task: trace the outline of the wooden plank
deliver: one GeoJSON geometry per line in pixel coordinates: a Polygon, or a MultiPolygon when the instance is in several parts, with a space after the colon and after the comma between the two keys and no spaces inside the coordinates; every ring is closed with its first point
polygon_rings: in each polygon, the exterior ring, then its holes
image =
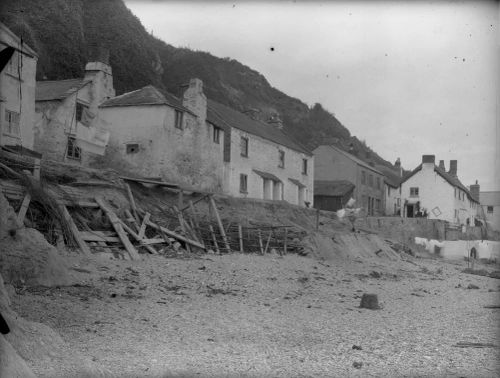
{"type": "Polygon", "coordinates": [[[219,227],[220,233],[221,235],[227,251],[228,253],[232,252],[227,238],[226,233],[224,228],[217,208],[215,202],[212,195],[211,197],[210,195],[210,202],[214,211],[215,216],[219,227]]]}
{"type": "Polygon", "coordinates": [[[103,198],[99,197],[95,197],[96,201],[104,212],[105,212],[113,227],[117,233],[125,248],[129,254],[132,260],[140,259],[140,257],[137,251],[128,238],[122,226],[122,224],[119,218],[109,206],[103,198]]]}
{"type": "Polygon", "coordinates": [[[284,248],[283,252],[285,256],[287,253],[287,248],[288,228],[284,228],[284,248]]]}
{"type": "MultiPolygon", "coordinates": [[[[179,223],[182,231],[185,235],[190,235],[188,236],[193,237],[187,232],[187,228],[184,221],[183,217],[182,212],[180,212],[176,206],[173,206],[174,211],[177,213],[179,223]]],[[[186,249],[190,254],[191,252],[190,245],[186,244],[186,249]]],[[[181,190],[180,194],[182,192],[181,190]]],[[[178,197],[181,198],[181,197],[182,196],[178,197]]]]}
{"type": "Polygon", "coordinates": [[[67,209],[66,206],[62,205],[63,204],[58,204],[64,218],[68,224],[69,226],[73,236],[77,243],[80,249],[85,255],[89,255],[91,254],[89,246],[86,243],[83,239],[80,234],[80,232],[77,227],[67,209]]]}
{"type": "Polygon", "coordinates": [[[31,195],[28,193],[26,193],[26,194],[21,205],[21,207],[17,215],[17,222],[19,226],[22,226],[23,225],[25,216],[31,200],[31,195]]]}
{"type": "Polygon", "coordinates": [[[131,181],[140,183],[153,184],[155,185],[169,187],[174,188],[178,188],[178,185],[176,184],[160,181],[151,180],[145,179],[140,179],[122,176],[120,176],[120,178],[127,181],[131,181]]]}
{"type": "Polygon", "coordinates": [[[141,246],[145,246],[153,244],[163,244],[167,243],[165,239],[163,238],[152,238],[150,239],[144,239],[140,240],[140,242],[141,246]]]}
{"type": "Polygon", "coordinates": [[[260,251],[263,256],[264,253],[262,238],[261,231],[259,228],[258,233],[258,238],[260,251]]]}
{"type": "MultiPolygon", "coordinates": [[[[201,197],[193,201],[190,201],[193,205],[196,204],[201,201],[207,198],[208,197],[210,197],[210,194],[206,194],[201,197]]],[[[190,208],[191,204],[190,204],[179,210],[183,212],[189,208],[190,208]]]]}
{"type": "Polygon", "coordinates": [[[268,237],[264,252],[264,254],[266,254],[268,250],[269,244],[271,239],[272,233],[273,231],[271,230],[269,234],[269,237],[268,237]]]}
{"type": "MultiPolygon", "coordinates": [[[[139,238],[138,234],[130,227],[124,222],[121,219],[120,221],[123,227],[136,241],[140,242],[144,239],[139,238]]],[[[147,249],[151,254],[157,254],[157,251],[152,247],[148,245],[144,245],[143,247],[147,249]]]]}
{"type": "Polygon", "coordinates": [[[137,208],[131,189],[128,183],[125,183],[125,186],[130,204],[133,216],[139,224],[140,220],[140,219],[138,215],[137,208]]]}
{"type": "Polygon", "coordinates": [[[80,231],[80,234],[82,238],[86,241],[107,242],[111,242],[118,243],[122,242],[118,236],[110,236],[100,233],[102,232],[96,231],[80,231]]]}
{"type": "Polygon", "coordinates": [[[40,181],[40,165],[41,167],[40,161],[41,163],[40,159],[35,158],[34,161],[34,163],[33,176],[35,180],[40,181]]]}
{"type": "Polygon", "coordinates": [[[139,238],[142,239],[144,238],[145,232],[147,225],[147,221],[148,223],[151,214],[148,212],[147,212],[143,219],[141,226],[138,233],[139,238]]]}
{"type": "Polygon", "coordinates": [[[163,232],[167,235],[173,238],[184,242],[190,244],[190,245],[204,250],[205,248],[203,245],[195,241],[189,239],[170,230],[164,227],[157,225],[154,223],[148,220],[147,225],[157,230],[161,230],[163,232]]]}
{"type": "Polygon", "coordinates": [[[96,202],[86,201],[74,201],[62,200],[58,200],[59,203],[63,204],[68,207],[78,207],[95,208],[99,208],[99,206],[96,202]]]}

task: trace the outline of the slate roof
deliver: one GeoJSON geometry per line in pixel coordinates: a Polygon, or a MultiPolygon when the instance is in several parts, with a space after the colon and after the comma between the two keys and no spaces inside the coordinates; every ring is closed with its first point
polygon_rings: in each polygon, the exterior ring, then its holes
{"type": "Polygon", "coordinates": [[[258,175],[265,179],[268,179],[279,182],[282,182],[282,180],[276,176],[270,173],[254,169],[253,171],[258,175]]]}
{"type": "Polygon", "coordinates": [[[148,85],[142,88],[109,99],[102,103],[99,107],[111,107],[132,106],[155,105],[166,105],[193,114],[193,112],[183,106],[181,100],[168,92],[162,91],[151,85],[148,85]]]}
{"type": "Polygon", "coordinates": [[[37,81],[36,84],[35,100],[38,101],[63,100],[84,86],[92,81],[87,80],[86,82],[83,78],[78,78],[76,79],[61,80],[51,81],[37,81]]]}
{"type": "Polygon", "coordinates": [[[482,205],[491,206],[499,206],[500,204],[500,191],[481,191],[480,194],[480,202],[482,205]]]}
{"type": "Polygon", "coordinates": [[[312,153],[294,141],[281,130],[276,127],[251,118],[244,114],[236,110],[212,100],[208,100],[207,117],[207,121],[225,130],[229,127],[232,127],[273,142],[299,152],[312,156],[312,153]]]}
{"type": "Polygon", "coordinates": [[[307,186],[305,185],[298,180],[296,180],[298,179],[288,178],[289,181],[296,185],[300,188],[304,188],[307,186]]]}
{"type": "Polygon", "coordinates": [[[333,180],[329,181],[325,180],[318,180],[314,182],[314,195],[335,196],[343,196],[348,193],[353,189],[354,189],[355,185],[349,181],[345,180],[333,180]]]}
{"type": "Polygon", "coordinates": [[[352,160],[358,164],[359,165],[364,167],[365,168],[370,170],[383,176],[384,174],[375,168],[371,166],[362,160],[351,154],[335,146],[331,145],[323,145],[327,147],[328,147],[352,160]]]}
{"type": "MultiPolygon", "coordinates": [[[[469,200],[479,203],[478,201],[473,198],[468,188],[464,185],[461,182],[458,178],[450,174],[444,170],[435,165],[434,166],[434,171],[442,177],[446,181],[451,185],[464,191],[466,194],[469,200]]],[[[404,177],[400,184],[407,181],[410,178],[417,173],[422,169],[422,164],[418,165],[413,171],[406,175],[404,177]]]]}

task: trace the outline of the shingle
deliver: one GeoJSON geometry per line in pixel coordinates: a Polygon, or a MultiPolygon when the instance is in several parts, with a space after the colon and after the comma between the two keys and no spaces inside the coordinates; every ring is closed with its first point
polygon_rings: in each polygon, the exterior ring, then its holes
{"type": "Polygon", "coordinates": [[[35,97],[36,101],[62,100],[75,92],[91,81],[86,81],[82,78],[73,79],[52,81],[36,81],[36,88],[35,97]]]}
{"type": "Polygon", "coordinates": [[[335,196],[342,196],[346,194],[353,189],[354,189],[355,185],[349,181],[345,180],[318,180],[314,182],[314,195],[335,196]]]}
{"type": "Polygon", "coordinates": [[[208,100],[207,121],[225,130],[229,127],[232,127],[273,142],[299,152],[312,156],[312,153],[294,141],[281,130],[274,126],[269,125],[257,120],[255,120],[240,112],[229,107],[212,100],[208,100]]]}

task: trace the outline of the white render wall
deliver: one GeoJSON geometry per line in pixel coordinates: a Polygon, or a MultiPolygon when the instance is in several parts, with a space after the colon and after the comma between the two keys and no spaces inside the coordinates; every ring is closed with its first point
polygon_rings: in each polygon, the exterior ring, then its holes
{"type": "Polygon", "coordinates": [[[401,204],[401,200],[400,187],[396,188],[392,188],[394,187],[384,184],[385,192],[385,215],[389,216],[392,215],[397,215],[397,210],[396,213],[394,209],[394,205],[396,205],[396,210],[400,208],[401,205],[398,206],[398,198],[399,200],[399,204],[401,204]],[[390,187],[390,191],[388,190],[390,187]]]}
{"type": "Polygon", "coordinates": [[[141,106],[101,107],[99,113],[99,120],[102,126],[111,133],[110,140],[104,157],[101,161],[102,166],[108,165],[122,171],[130,171],[146,177],[155,177],[159,176],[166,180],[189,185],[202,189],[221,192],[223,187],[222,177],[223,171],[223,146],[224,134],[221,129],[220,144],[213,142],[213,126],[207,123],[200,125],[196,117],[184,111],[182,130],[174,127],[175,121],[175,109],[165,105],[141,106]],[[139,143],[139,153],[126,154],[126,147],[128,143],[139,143]]]}
{"type": "Polygon", "coordinates": [[[404,211],[404,203],[406,199],[412,200],[416,198],[420,201],[420,207],[426,209],[429,215],[429,219],[439,219],[448,221],[452,223],[465,224],[467,217],[473,226],[476,213],[476,207],[472,205],[471,201],[464,194],[464,200],[455,199],[455,188],[436,172],[435,172],[433,163],[422,163],[422,169],[407,180],[401,184],[401,200],[402,211],[404,211]],[[419,187],[419,197],[410,197],[410,187],[419,187]],[[432,211],[435,207],[439,207],[441,214],[436,216],[432,211]],[[458,210],[458,218],[455,217],[455,210],[458,210]]]}
{"type": "Polygon", "coordinates": [[[231,138],[231,155],[230,162],[225,164],[225,193],[237,197],[243,197],[263,199],[282,199],[290,203],[305,207],[304,202],[310,202],[310,206],[313,206],[314,158],[308,155],[277,144],[257,136],[248,133],[232,127],[231,138]],[[252,170],[254,169],[272,174],[278,177],[282,182],[277,189],[271,180],[265,180],[252,170]],[[248,158],[241,157],[240,142],[242,136],[248,138],[248,158]],[[240,174],[246,174],[248,178],[248,193],[240,193],[240,174]],[[295,179],[307,187],[303,191],[303,200],[299,204],[299,189],[297,185],[291,182],[289,178],[295,179]],[[285,151],[285,168],[278,167],[280,150],[285,151]],[[307,175],[302,175],[302,159],[308,159],[308,166],[307,175]],[[279,192],[283,194],[283,198],[275,197],[279,192]]]}

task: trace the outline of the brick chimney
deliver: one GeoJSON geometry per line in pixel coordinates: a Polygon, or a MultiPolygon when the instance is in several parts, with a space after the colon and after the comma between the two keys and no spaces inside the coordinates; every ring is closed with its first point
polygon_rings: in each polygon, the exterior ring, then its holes
{"type": "Polygon", "coordinates": [[[422,155],[422,168],[425,169],[429,169],[427,168],[434,169],[435,165],[435,155],[422,155]]]}
{"type": "Polygon", "coordinates": [[[207,99],[203,92],[203,83],[200,79],[194,78],[189,81],[189,86],[184,93],[183,98],[183,105],[197,115],[202,125],[204,125],[206,120],[207,114],[207,99]]]}
{"type": "Polygon", "coordinates": [[[440,160],[439,163],[439,168],[446,172],[444,161],[445,160],[440,160]]]}
{"type": "Polygon", "coordinates": [[[475,184],[470,185],[470,191],[471,195],[476,201],[480,202],[480,185],[478,184],[478,180],[476,180],[475,184]]]}
{"type": "Polygon", "coordinates": [[[450,160],[450,164],[448,173],[454,177],[457,177],[457,160],[450,160]]]}

